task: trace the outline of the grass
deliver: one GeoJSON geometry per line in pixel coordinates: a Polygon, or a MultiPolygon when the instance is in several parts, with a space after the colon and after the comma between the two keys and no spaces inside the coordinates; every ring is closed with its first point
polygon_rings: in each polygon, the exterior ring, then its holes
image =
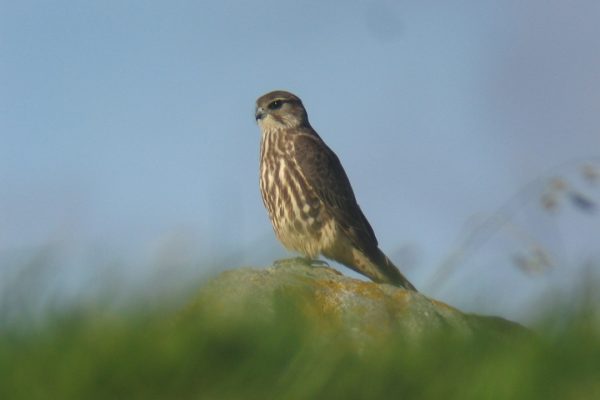
{"type": "Polygon", "coordinates": [[[484,334],[468,337],[455,336],[449,332],[436,332],[416,342],[407,340],[401,335],[358,345],[344,330],[303,317],[293,303],[284,301],[278,307],[275,318],[267,320],[259,315],[229,318],[226,310],[215,310],[208,304],[176,311],[161,309],[140,311],[72,310],[54,314],[38,325],[16,324],[4,327],[0,333],[0,398],[5,399],[384,399],[398,398],[421,399],[584,399],[600,398],[600,333],[591,314],[582,312],[561,320],[560,328],[550,329],[552,320],[540,326],[536,335],[500,338],[484,334]]]}

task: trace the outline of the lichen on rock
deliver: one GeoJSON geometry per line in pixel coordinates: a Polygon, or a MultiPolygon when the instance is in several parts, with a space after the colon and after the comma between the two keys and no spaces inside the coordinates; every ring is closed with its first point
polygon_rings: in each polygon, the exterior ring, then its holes
{"type": "Polygon", "coordinates": [[[306,318],[316,325],[326,328],[344,329],[351,336],[357,339],[386,337],[397,335],[412,339],[434,333],[445,332],[467,336],[484,331],[504,337],[508,332],[527,333],[526,329],[519,325],[501,318],[481,316],[463,313],[447,304],[431,299],[420,293],[389,285],[363,281],[342,275],[334,269],[324,266],[315,267],[299,262],[290,262],[282,265],[269,267],[264,269],[244,268],[224,272],[203,286],[196,305],[210,308],[212,312],[226,318],[247,318],[265,321],[274,318],[278,312],[302,313],[297,317],[306,318]],[[291,302],[294,306],[286,310],[281,307],[291,302]]]}

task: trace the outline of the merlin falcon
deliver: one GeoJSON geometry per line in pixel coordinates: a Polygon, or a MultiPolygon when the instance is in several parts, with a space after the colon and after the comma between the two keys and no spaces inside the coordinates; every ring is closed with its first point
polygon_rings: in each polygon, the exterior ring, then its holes
{"type": "Polygon", "coordinates": [[[261,131],[260,166],[260,191],[277,238],[288,249],[299,253],[311,260],[315,260],[321,254],[346,266],[378,283],[387,283],[411,290],[417,290],[380,249],[374,232],[359,206],[348,178],[337,156],[310,125],[307,113],[300,98],[286,91],[274,91],[261,96],[256,103],[255,117],[261,131]]]}

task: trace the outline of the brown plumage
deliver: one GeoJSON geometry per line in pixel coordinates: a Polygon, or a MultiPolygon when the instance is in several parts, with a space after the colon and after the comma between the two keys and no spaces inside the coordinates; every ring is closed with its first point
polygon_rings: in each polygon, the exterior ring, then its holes
{"type": "Polygon", "coordinates": [[[358,205],[348,178],[337,156],[325,143],[309,123],[306,111],[300,99],[292,93],[281,91],[273,91],[262,96],[257,100],[255,116],[262,132],[260,162],[260,191],[275,232],[278,238],[286,248],[298,252],[311,259],[317,258],[319,254],[339,262],[377,282],[389,283],[409,289],[416,290],[379,248],[374,232],[358,205]]]}

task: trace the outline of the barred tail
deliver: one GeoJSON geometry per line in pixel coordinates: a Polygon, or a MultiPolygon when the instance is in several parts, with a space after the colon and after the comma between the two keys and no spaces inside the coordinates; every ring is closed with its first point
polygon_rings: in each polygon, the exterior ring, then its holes
{"type": "Polygon", "coordinates": [[[392,262],[381,250],[377,249],[377,252],[370,257],[373,263],[376,264],[378,272],[377,276],[371,277],[374,281],[382,283],[389,283],[396,286],[402,287],[409,290],[416,291],[418,290],[412,284],[399,270],[392,262]]]}
{"type": "Polygon", "coordinates": [[[322,253],[327,257],[337,261],[378,283],[387,283],[413,291],[418,291],[404,276],[392,262],[378,247],[374,246],[368,251],[355,247],[352,243],[341,241],[342,245],[334,249],[338,251],[326,251],[322,253]]]}

